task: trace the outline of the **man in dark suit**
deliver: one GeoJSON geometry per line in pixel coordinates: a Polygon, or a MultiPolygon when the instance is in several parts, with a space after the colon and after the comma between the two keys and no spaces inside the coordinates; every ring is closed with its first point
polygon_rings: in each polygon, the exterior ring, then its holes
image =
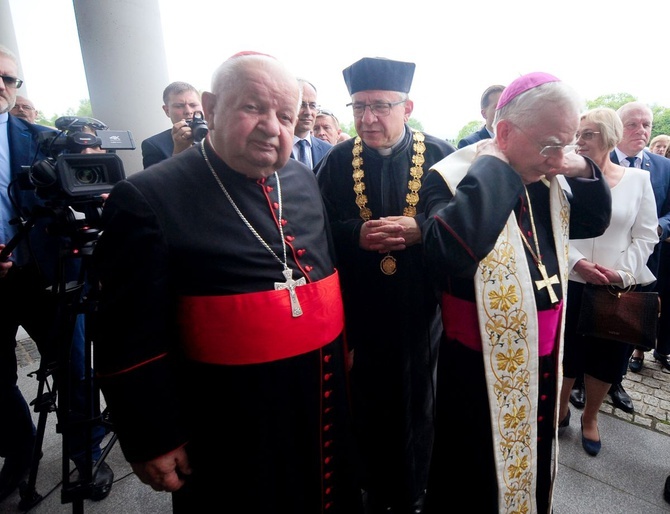
{"type": "MultiPolygon", "coordinates": [[[[636,167],[648,171],[657,206],[659,242],[648,260],[647,265],[657,278],[654,288],[661,295],[661,326],[669,321],[670,311],[664,301],[667,297],[670,279],[668,275],[670,260],[666,256],[668,243],[662,242],[670,237],[670,159],[649,152],[646,147],[650,139],[653,121],[653,113],[647,105],[639,102],[630,102],[620,107],[617,112],[623,123],[624,131],[622,140],[610,154],[611,160],[625,167],[636,167]]],[[[670,371],[670,332],[661,328],[658,335],[658,345],[652,356],[666,369],[670,371]]],[[[634,412],[634,407],[631,399],[620,383],[613,384],[609,392],[615,406],[627,412],[634,412]]],[[[638,372],[642,369],[644,351],[636,349],[632,354],[629,365],[628,359],[623,363],[624,371],[630,366],[631,371],[638,372]]]]}
{"type": "MultiPolygon", "coordinates": [[[[23,327],[38,346],[42,361],[55,362],[58,351],[53,334],[54,321],[59,320],[53,295],[45,288],[56,283],[57,265],[60,247],[60,238],[49,234],[47,228],[55,222],[52,216],[37,216],[37,207],[44,205],[33,191],[18,187],[18,178],[23,166],[28,166],[47,157],[40,151],[40,134],[49,133],[58,134],[51,128],[33,124],[9,114],[16,101],[17,90],[23,83],[18,77],[18,63],[16,57],[5,47],[0,46],[0,161],[0,250],[16,235],[20,226],[12,221],[17,218],[30,219],[32,215],[38,219],[6,261],[0,263],[0,456],[5,459],[0,475],[0,502],[12,494],[29,471],[36,439],[36,431],[28,405],[17,385],[16,335],[19,325],[23,327]]],[[[79,315],[73,329],[71,361],[68,370],[72,417],[87,414],[85,399],[89,382],[84,382],[84,316],[79,315]]],[[[92,460],[99,459],[102,452],[100,444],[105,434],[104,426],[98,425],[90,431],[74,429],[71,433],[69,456],[80,470],[85,461],[90,436],[92,460]]],[[[90,497],[99,501],[110,493],[113,481],[113,472],[106,463],[101,462],[90,497]]],[[[77,265],[69,261],[64,267],[67,281],[77,278],[77,265]]]]}
{"type": "Polygon", "coordinates": [[[493,127],[493,123],[498,100],[505,86],[501,85],[491,85],[483,92],[480,103],[482,116],[485,120],[485,125],[478,131],[465,137],[458,142],[458,149],[485,139],[492,138],[494,134],[493,127]]]}
{"type": "Polygon", "coordinates": [[[144,140],[141,144],[143,159],[143,165],[145,169],[151,165],[177,154],[191,146],[194,142],[192,131],[188,123],[192,120],[194,112],[198,111],[202,112],[202,107],[198,90],[193,86],[185,82],[173,82],[166,87],[163,93],[163,104],[162,108],[173,124],[172,128],[159,133],[144,140]]]}
{"type": "Polygon", "coordinates": [[[298,120],[294,132],[294,143],[292,153],[292,157],[302,162],[311,169],[315,169],[318,163],[333,145],[314,136],[312,133],[319,108],[316,89],[311,83],[303,79],[298,79],[302,89],[302,101],[298,116],[298,120]]]}

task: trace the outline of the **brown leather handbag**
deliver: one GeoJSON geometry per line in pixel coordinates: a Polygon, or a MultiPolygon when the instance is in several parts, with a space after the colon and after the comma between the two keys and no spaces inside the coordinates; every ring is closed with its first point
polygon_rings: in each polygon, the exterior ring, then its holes
{"type": "Polygon", "coordinates": [[[645,292],[632,290],[632,286],[626,289],[622,289],[609,286],[598,286],[590,284],[586,284],[583,291],[581,308],[577,328],[577,332],[587,336],[618,341],[645,348],[649,350],[655,348],[656,344],[657,326],[660,313],[660,299],[657,292],[645,292]]]}

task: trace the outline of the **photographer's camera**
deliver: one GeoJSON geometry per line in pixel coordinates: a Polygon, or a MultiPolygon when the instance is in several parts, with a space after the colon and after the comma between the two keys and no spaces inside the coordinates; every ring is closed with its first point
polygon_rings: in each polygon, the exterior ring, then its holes
{"type": "Polygon", "coordinates": [[[193,119],[187,120],[187,125],[191,128],[194,142],[197,143],[203,140],[206,136],[209,130],[207,122],[204,118],[204,114],[200,111],[196,111],[193,115],[193,119]]]}

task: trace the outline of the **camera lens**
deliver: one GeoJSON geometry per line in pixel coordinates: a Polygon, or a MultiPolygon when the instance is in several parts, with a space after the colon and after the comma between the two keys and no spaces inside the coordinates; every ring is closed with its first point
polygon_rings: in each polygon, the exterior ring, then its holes
{"type": "Polygon", "coordinates": [[[87,185],[96,184],[104,182],[104,177],[101,171],[98,167],[83,167],[75,170],[74,179],[80,184],[87,185]]]}

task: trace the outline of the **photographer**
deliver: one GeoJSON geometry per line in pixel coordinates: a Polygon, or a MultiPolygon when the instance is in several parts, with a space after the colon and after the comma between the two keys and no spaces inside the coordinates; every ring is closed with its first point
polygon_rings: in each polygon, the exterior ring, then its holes
{"type": "MultiPolygon", "coordinates": [[[[195,113],[203,111],[199,93],[195,87],[185,82],[173,82],[166,87],[163,93],[163,104],[162,108],[173,124],[172,128],[159,133],[144,140],[141,145],[143,160],[143,165],[145,169],[151,165],[178,154],[201,140],[204,135],[197,137],[192,128],[195,113]]],[[[195,121],[201,129],[204,125],[206,135],[206,122],[202,119],[195,121]]]]}
{"type": "MultiPolygon", "coordinates": [[[[48,232],[51,220],[46,217],[39,218],[11,254],[9,261],[0,263],[0,420],[0,456],[5,457],[0,476],[0,502],[12,494],[26,477],[30,469],[37,432],[27,403],[17,386],[16,336],[19,325],[23,327],[37,345],[43,362],[55,360],[59,352],[53,343],[54,330],[60,328],[63,323],[59,316],[59,305],[47,287],[56,284],[61,237],[48,232]]],[[[17,90],[23,82],[18,78],[18,63],[16,58],[7,48],[0,46],[0,173],[0,246],[4,247],[19,231],[19,225],[11,221],[24,218],[44,206],[34,191],[20,189],[16,183],[23,166],[28,166],[46,157],[40,149],[40,134],[48,131],[57,134],[53,129],[29,123],[9,114],[16,101],[17,90]]],[[[91,382],[84,380],[86,374],[84,320],[81,313],[74,324],[70,358],[67,374],[71,413],[73,418],[80,419],[87,415],[86,400],[91,382]]],[[[85,429],[73,430],[68,455],[80,471],[86,463],[88,441],[91,436],[91,455],[94,462],[102,456],[100,444],[105,434],[104,426],[95,425],[90,434],[85,429]]],[[[113,472],[106,463],[102,462],[94,478],[91,499],[100,501],[109,494],[113,481],[113,472]]],[[[72,280],[78,276],[79,266],[76,262],[67,262],[64,271],[66,280],[72,280]]],[[[57,372],[54,376],[65,377],[57,372]]]]}

